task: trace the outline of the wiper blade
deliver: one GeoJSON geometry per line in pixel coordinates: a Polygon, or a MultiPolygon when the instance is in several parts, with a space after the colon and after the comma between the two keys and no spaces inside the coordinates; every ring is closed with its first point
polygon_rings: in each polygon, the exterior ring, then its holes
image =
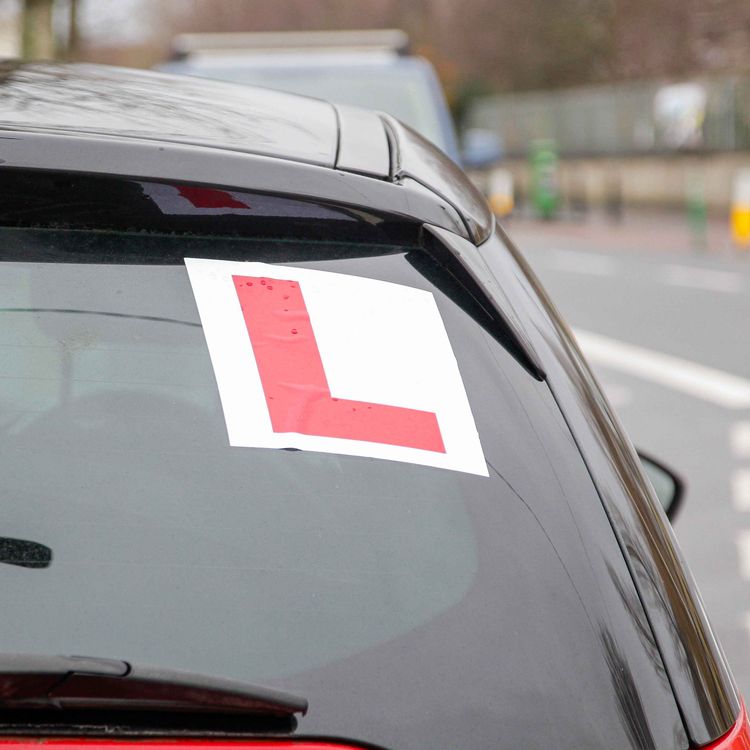
{"type": "Polygon", "coordinates": [[[293,718],[294,714],[305,714],[309,705],[306,699],[287,693],[232,680],[167,669],[137,666],[124,661],[74,656],[69,657],[19,654],[0,654],[0,713],[10,710],[31,711],[69,710],[77,713],[122,711],[132,713],[146,712],[165,713],[183,712],[213,714],[247,715],[274,718],[293,718]]]}

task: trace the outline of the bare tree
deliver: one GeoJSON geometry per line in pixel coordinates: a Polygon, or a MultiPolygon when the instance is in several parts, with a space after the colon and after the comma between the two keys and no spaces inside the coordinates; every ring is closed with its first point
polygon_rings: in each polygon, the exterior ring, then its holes
{"type": "Polygon", "coordinates": [[[68,15],[68,32],[66,50],[66,59],[76,59],[80,52],[81,41],[80,34],[79,14],[80,6],[78,0],[69,0],[68,15]]]}
{"type": "Polygon", "coordinates": [[[434,62],[450,94],[460,103],[464,94],[472,91],[541,89],[636,78],[689,75],[705,71],[750,69],[750,2],[746,0],[542,0],[251,0],[152,0],[159,19],[154,21],[167,37],[179,31],[241,31],[329,29],[399,26],[410,33],[415,49],[434,62]]]}
{"type": "Polygon", "coordinates": [[[168,33],[175,31],[269,31],[302,29],[306,30],[384,26],[391,24],[393,7],[399,4],[398,0],[295,0],[255,0],[251,3],[246,0],[163,0],[153,5],[154,21],[161,23],[168,33]]]}

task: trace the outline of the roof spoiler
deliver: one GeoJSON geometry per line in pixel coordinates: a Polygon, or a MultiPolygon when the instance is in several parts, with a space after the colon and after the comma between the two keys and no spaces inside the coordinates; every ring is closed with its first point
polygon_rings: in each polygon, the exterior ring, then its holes
{"type": "Polygon", "coordinates": [[[259,53],[320,51],[335,52],[386,52],[402,55],[408,54],[410,50],[409,34],[398,29],[295,32],[199,33],[180,34],[172,40],[172,59],[183,59],[195,53],[259,53]]]}

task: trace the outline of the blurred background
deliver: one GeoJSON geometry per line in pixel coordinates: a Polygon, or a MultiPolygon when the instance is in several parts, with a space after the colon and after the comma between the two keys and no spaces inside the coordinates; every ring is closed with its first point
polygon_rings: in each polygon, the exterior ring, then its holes
{"type": "Polygon", "coordinates": [[[387,110],[414,126],[468,169],[570,323],[637,447],[667,462],[687,480],[689,493],[674,526],[745,695],[750,695],[750,2],[744,0],[65,0],[0,0],[0,55],[130,65],[277,87],[387,110]],[[401,33],[310,36],[310,32],[384,30],[401,33]]]}

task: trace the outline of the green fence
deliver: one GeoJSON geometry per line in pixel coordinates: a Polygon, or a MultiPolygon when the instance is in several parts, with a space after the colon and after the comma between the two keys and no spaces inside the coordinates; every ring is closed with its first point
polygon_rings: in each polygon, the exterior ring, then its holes
{"type": "Polygon", "coordinates": [[[750,149],[750,75],[696,80],[681,83],[643,82],[550,91],[496,95],[478,99],[468,114],[468,126],[492,129],[502,135],[507,156],[527,156],[534,141],[545,138],[554,141],[561,156],[643,154],[676,151],[732,151],[750,149]]]}

